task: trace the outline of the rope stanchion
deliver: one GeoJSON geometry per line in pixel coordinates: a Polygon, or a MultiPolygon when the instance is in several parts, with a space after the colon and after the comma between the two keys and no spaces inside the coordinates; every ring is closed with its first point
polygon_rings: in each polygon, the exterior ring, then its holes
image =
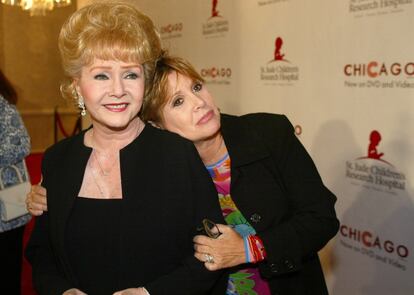
{"type": "Polygon", "coordinates": [[[54,116],[55,122],[54,135],[55,133],[55,142],[57,142],[58,138],[58,129],[62,133],[64,137],[69,137],[74,135],[80,132],[81,130],[81,117],[78,117],[76,121],[73,129],[71,134],[68,133],[65,129],[60,115],[58,112],[57,108],[55,108],[54,116]]]}

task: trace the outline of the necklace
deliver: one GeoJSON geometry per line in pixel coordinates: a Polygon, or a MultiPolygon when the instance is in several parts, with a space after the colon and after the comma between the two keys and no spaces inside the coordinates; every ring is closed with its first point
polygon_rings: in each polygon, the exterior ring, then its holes
{"type": "MultiPolygon", "coordinates": [[[[117,162],[117,158],[115,157],[114,161],[111,163],[109,168],[105,170],[99,159],[99,153],[97,149],[95,148],[94,147],[94,134],[92,129],[91,140],[91,144],[93,151],[92,150],[92,155],[98,164],[100,171],[101,175],[106,177],[110,175],[113,169],[113,168],[117,162]]],[[[142,131],[144,129],[145,125],[143,122],[138,128],[136,136],[135,135],[134,139],[139,136],[139,135],[142,131]]],[[[111,158],[110,157],[104,154],[102,155],[107,159],[111,158]]]]}
{"type": "Polygon", "coordinates": [[[93,168],[91,164],[90,163],[90,167],[92,174],[92,176],[96,185],[96,187],[97,187],[102,198],[106,198],[105,195],[104,190],[100,184],[99,183],[97,177],[96,172],[93,168]]]}
{"type": "MultiPolygon", "coordinates": [[[[110,166],[107,170],[103,169],[103,166],[100,161],[98,156],[97,155],[99,152],[94,147],[94,139],[93,134],[92,132],[91,139],[91,144],[93,151],[92,150],[92,155],[98,164],[101,174],[101,175],[106,177],[110,175],[111,172],[117,161],[116,159],[112,162],[110,166]]],[[[104,157],[108,159],[109,157],[104,154],[104,157]]]]}
{"type": "MultiPolygon", "coordinates": [[[[117,163],[116,159],[115,159],[107,170],[105,170],[103,169],[103,165],[100,163],[99,158],[96,154],[99,152],[95,149],[93,149],[93,156],[96,161],[97,162],[100,169],[101,174],[106,177],[109,176],[112,170],[115,165],[116,161],[117,163]]],[[[103,155],[107,158],[110,158],[105,155],[103,155]]]]}

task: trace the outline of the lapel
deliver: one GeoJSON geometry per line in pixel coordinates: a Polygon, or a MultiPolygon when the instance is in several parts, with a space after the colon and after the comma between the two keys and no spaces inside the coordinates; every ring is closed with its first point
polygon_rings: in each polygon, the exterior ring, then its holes
{"type": "Polygon", "coordinates": [[[59,218],[56,218],[59,232],[63,233],[75,200],[80,190],[87,162],[90,156],[92,150],[84,145],[83,141],[84,137],[82,132],[82,135],[75,138],[65,152],[65,157],[62,157],[60,184],[62,184],[56,189],[60,196],[59,199],[59,203],[55,204],[56,211],[59,215],[59,218]]]}
{"type": "Polygon", "coordinates": [[[263,140],[257,133],[247,119],[225,114],[221,114],[221,129],[225,143],[229,153],[231,161],[231,186],[233,186],[236,182],[241,173],[240,167],[270,156],[270,154],[263,142],[263,140]]]}
{"type": "Polygon", "coordinates": [[[136,138],[129,144],[120,150],[121,181],[123,198],[123,206],[129,206],[132,202],[137,204],[143,202],[143,198],[131,198],[131,196],[139,195],[142,189],[141,185],[138,185],[139,181],[147,176],[151,167],[142,167],[149,161],[148,157],[154,154],[152,144],[155,144],[152,139],[155,128],[148,124],[145,127],[142,131],[137,138],[136,138]],[[144,169],[137,169],[137,167],[141,167],[144,169]]]}
{"type": "Polygon", "coordinates": [[[73,277],[64,249],[65,239],[65,231],[69,216],[74,204],[75,200],[79,193],[88,159],[92,150],[85,146],[83,142],[85,131],[67,140],[65,148],[57,159],[60,163],[53,163],[53,165],[58,165],[59,169],[54,169],[56,175],[52,175],[53,183],[49,183],[52,197],[48,201],[48,206],[50,206],[49,215],[51,220],[50,225],[52,240],[56,242],[56,249],[60,252],[58,257],[61,257],[61,263],[65,270],[66,274],[73,277]]]}

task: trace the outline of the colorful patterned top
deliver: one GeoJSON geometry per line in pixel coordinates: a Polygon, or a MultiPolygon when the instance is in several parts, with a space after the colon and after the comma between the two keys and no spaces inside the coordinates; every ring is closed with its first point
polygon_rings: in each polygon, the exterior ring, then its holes
{"type": "MultiPolygon", "coordinates": [[[[11,165],[15,165],[20,171],[24,180],[26,180],[28,176],[23,163],[24,159],[30,152],[30,139],[22,120],[15,106],[10,104],[0,95],[0,112],[1,116],[0,123],[0,169],[3,169],[0,176],[5,187],[13,185],[19,182],[17,174],[14,169],[9,167],[11,165]]],[[[32,217],[28,214],[12,220],[8,222],[4,222],[0,220],[0,232],[7,231],[21,226],[27,223],[32,217]]],[[[0,211],[2,207],[0,203],[0,211]]]]}
{"type": "MultiPolygon", "coordinates": [[[[230,225],[244,238],[250,235],[255,235],[256,233],[254,228],[250,225],[246,219],[238,209],[232,199],[230,193],[231,174],[230,167],[230,158],[227,153],[223,158],[213,165],[206,166],[215,184],[218,194],[220,204],[224,218],[227,224],[230,225]]],[[[250,264],[251,266],[230,275],[226,294],[229,295],[252,295],[254,294],[267,295],[271,294],[268,283],[261,278],[258,269],[254,264],[250,264]]]]}

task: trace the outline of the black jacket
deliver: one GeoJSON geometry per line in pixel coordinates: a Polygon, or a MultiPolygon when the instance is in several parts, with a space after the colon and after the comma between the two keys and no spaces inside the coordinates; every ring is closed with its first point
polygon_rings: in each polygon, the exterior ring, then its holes
{"type": "MultiPolygon", "coordinates": [[[[255,229],[258,235],[263,241],[267,254],[267,260],[259,264],[261,275],[268,279],[273,295],[316,295],[327,294],[327,289],[317,253],[336,233],[339,225],[334,208],[336,198],[324,185],[311,158],[294,134],[293,127],[285,116],[261,113],[239,116],[222,115],[222,132],[231,160],[231,196],[237,207],[255,229]]],[[[212,294],[224,294],[218,288],[212,294]]]]}
{"type": "MultiPolygon", "coordinates": [[[[174,134],[156,129],[148,124],[138,138],[120,151],[123,200],[120,232],[121,256],[119,282],[119,290],[134,287],[145,286],[151,295],[164,294],[203,294],[209,290],[221,273],[208,271],[194,256],[192,239],[203,218],[209,218],[220,223],[224,222],[218,202],[215,188],[192,143],[174,134]]],[[[47,190],[48,211],[36,219],[36,223],[26,251],[27,257],[32,264],[34,285],[39,294],[61,294],[67,289],[78,287],[77,273],[73,273],[65,248],[65,228],[75,201],[81,186],[84,172],[91,150],[83,144],[84,132],[79,135],[62,141],[48,149],[45,154],[42,166],[43,184],[47,190]]],[[[95,281],[99,285],[99,277],[95,281]]]]}

